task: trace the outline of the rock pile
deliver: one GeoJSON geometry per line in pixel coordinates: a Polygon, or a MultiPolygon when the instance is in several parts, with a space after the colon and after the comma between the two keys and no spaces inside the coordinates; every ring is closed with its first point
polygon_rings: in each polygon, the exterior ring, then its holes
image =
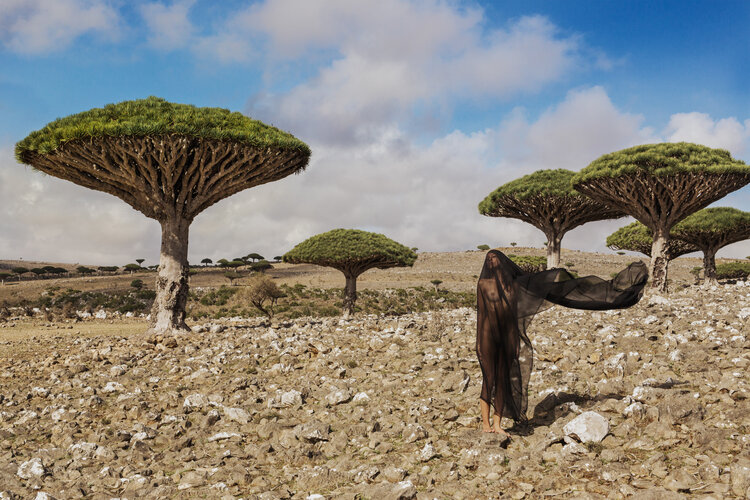
{"type": "Polygon", "coordinates": [[[588,312],[554,308],[538,316],[529,331],[536,350],[530,389],[529,426],[511,428],[512,442],[479,432],[478,398],[481,376],[474,351],[475,313],[470,309],[389,317],[303,319],[267,326],[256,320],[237,320],[203,325],[183,337],[100,337],[76,339],[51,336],[43,341],[5,342],[4,351],[33,354],[3,356],[0,360],[0,498],[175,498],[185,496],[209,498],[393,498],[484,498],[503,493],[512,498],[558,496],[615,499],[640,493],[640,498],[745,498],[750,491],[750,383],[746,372],[750,363],[750,287],[731,285],[709,289],[689,288],[666,297],[651,296],[627,311],[588,312]]]}

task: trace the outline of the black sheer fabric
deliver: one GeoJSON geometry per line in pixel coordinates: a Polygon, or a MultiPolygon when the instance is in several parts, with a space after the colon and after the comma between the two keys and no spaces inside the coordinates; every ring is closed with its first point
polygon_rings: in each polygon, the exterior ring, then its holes
{"type": "Polygon", "coordinates": [[[642,262],[635,262],[608,281],[595,276],[575,278],[566,270],[558,268],[535,273],[526,273],[499,250],[490,250],[487,255],[477,286],[477,341],[476,348],[483,376],[481,399],[494,407],[496,414],[520,421],[526,421],[528,381],[533,367],[533,350],[526,331],[534,315],[556,304],[572,308],[594,310],[626,308],[636,304],[641,298],[648,276],[647,268],[642,262]]]}

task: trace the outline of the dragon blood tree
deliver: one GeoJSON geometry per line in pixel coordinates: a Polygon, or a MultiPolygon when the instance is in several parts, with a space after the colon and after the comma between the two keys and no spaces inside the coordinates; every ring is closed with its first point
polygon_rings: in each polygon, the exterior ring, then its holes
{"type": "Polygon", "coordinates": [[[387,268],[412,266],[418,257],[411,249],[392,240],[381,234],[351,229],[335,229],[328,232],[314,236],[300,243],[282,257],[285,262],[296,264],[306,263],[335,268],[343,273],[346,280],[343,305],[345,318],[353,313],[357,295],[356,290],[356,281],[359,275],[372,268],[386,269],[387,268]]]}
{"type": "Polygon", "coordinates": [[[728,151],[690,143],[661,143],[637,146],[601,156],[579,172],[573,180],[573,187],[578,191],[602,203],[619,207],[648,227],[653,233],[650,269],[652,287],[661,292],[667,292],[668,255],[667,248],[670,232],[673,226],[685,217],[749,183],[750,179],[750,168],[743,161],[733,159],[728,151]]]}
{"type": "Polygon", "coordinates": [[[244,189],[280,179],[305,168],[310,155],[308,146],[289,134],[238,113],[218,108],[200,108],[189,105],[170,103],[155,96],[143,100],[127,101],[94,109],[53,121],[16,144],[16,159],[42,172],[118,197],[145,215],[158,221],[162,229],[161,253],[150,330],[154,332],[174,332],[186,330],[185,307],[188,294],[188,230],[194,218],[211,205],[244,189]]]}
{"type": "MultiPolygon", "coordinates": [[[[650,257],[653,244],[653,234],[651,230],[640,222],[636,221],[619,229],[606,238],[606,245],[613,250],[625,250],[638,252],[650,257]]],[[[666,255],[668,260],[672,260],[680,256],[693,252],[699,251],[698,247],[685,241],[674,238],[674,231],[666,245],[666,255]]]]}
{"type": "Polygon", "coordinates": [[[674,226],[670,234],[670,241],[677,241],[697,247],[704,255],[704,278],[706,283],[717,283],[715,256],[718,250],[730,244],[745,240],[750,238],[750,213],[727,207],[717,207],[715,208],[707,208],[690,215],[674,226]]]}
{"type": "Polygon", "coordinates": [[[531,224],[541,230],[547,238],[547,269],[559,267],[562,237],[569,231],[588,222],[622,217],[626,214],[618,208],[613,208],[582,195],[574,190],[571,185],[571,179],[575,176],[574,172],[563,169],[541,170],[504,184],[488,195],[479,205],[479,212],[485,216],[515,218],[531,224]]]}

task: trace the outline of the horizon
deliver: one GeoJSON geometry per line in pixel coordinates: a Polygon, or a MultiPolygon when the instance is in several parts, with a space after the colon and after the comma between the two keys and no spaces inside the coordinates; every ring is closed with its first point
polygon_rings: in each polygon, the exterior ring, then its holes
{"type": "MultiPolygon", "coordinates": [[[[105,0],[33,0],[0,4],[0,117],[0,259],[107,265],[142,258],[157,264],[161,239],[159,226],[116,198],[40,174],[15,162],[13,144],[52,120],[114,102],[156,95],[173,102],[229,108],[288,131],[311,146],[312,158],[306,172],[235,194],[199,215],[191,227],[190,261],[256,253],[279,256],[310,236],[341,226],[377,232],[422,252],[466,251],[479,245],[540,247],[546,237],[537,229],[520,221],[480,216],[475,206],[498,186],[539,169],[562,168],[578,171],[602,154],[642,143],[688,141],[729,150],[733,156],[750,164],[750,100],[747,89],[750,5],[745,2],[635,2],[602,4],[598,2],[469,2],[386,0],[374,8],[339,0],[301,5],[290,0],[230,1],[217,6],[206,0],[113,2],[105,0]]],[[[586,224],[566,234],[562,244],[565,249],[610,253],[603,240],[632,218],[586,224]]],[[[749,186],[711,204],[750,211],[749,186]]],[[[724,247],[717,257],[743,258],[750,254],[750,240],[724,247]]]]}

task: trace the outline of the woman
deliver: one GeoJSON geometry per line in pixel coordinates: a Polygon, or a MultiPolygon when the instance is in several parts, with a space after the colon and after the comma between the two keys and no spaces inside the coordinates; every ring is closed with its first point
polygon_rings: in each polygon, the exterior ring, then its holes
{"type": "Polygon", "coordinates": [[[598,310],[631,307],[640,299],[648,277],[646,266],[641,262],[634,262],[609,282],[594,276],[575,278],[564,269],[553,269],[536,273],[526,273],[499,250],[489,250],[477,286],[477,339],[476,348],[483,378],[480,402],[483,432],[492,432],[510,437],[500,426],[503,415],[520,423],[526,421],[528,383],[533,364],[533,349],[525,331],[535,314],[555,304],[581,309],[598,310]],[[495,409],[490,424],[490,406],[495,409]]]}

